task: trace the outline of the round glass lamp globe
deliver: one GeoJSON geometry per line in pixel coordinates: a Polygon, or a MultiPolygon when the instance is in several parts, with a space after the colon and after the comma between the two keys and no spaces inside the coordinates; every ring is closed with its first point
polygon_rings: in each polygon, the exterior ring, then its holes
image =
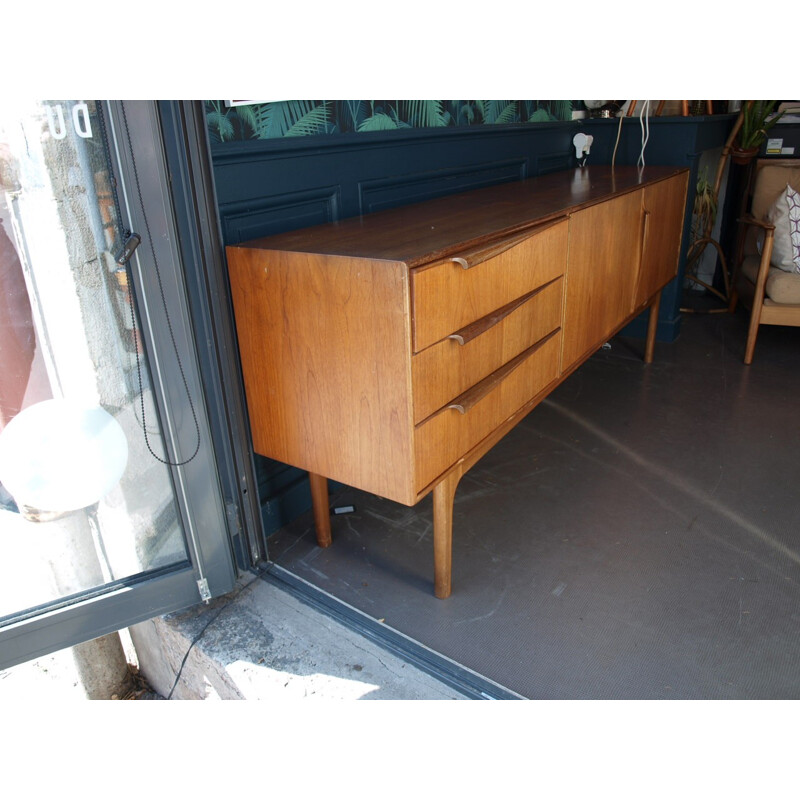
{"type": "Polygon", "coordinates": [[[116,486],[125,471],[128,459],[128,443],[123,430],[115,418],[99,406],[91,407],[65,399],[51,399],[32,405],[13,418],[0,434],[0,481],[19,505],[50,512],[66,512],[85,508],[97,502],[116,486]]]}

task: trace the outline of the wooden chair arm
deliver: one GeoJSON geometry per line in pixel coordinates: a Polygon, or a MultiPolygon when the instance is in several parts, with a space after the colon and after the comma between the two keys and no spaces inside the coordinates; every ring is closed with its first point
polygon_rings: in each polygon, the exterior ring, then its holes
{"type": "Polygon", "coordinates": [[[761,257],[756,282],[756,294],[759,304],[763,302],[764,290],[771,265],[771,261],[774,239],[774,226],[770,225],[765,225],[765,236],[762,248],[761,257]]]}

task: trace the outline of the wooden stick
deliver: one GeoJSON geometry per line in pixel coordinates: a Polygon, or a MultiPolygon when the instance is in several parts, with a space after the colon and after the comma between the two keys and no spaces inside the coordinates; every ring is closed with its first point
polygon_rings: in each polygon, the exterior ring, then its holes
{"type": "MultiPolygon", "coordinates": [[[[718,197],[725,166],[729,157],[733,142],[735,138],[742,126],[744,117],[744,106],[738,116],[723,148],[722,154],[719,162],[714,187],[715,197],[718,197]]],[[[710,235],[710,231],[706,235],[710,235]]]]}

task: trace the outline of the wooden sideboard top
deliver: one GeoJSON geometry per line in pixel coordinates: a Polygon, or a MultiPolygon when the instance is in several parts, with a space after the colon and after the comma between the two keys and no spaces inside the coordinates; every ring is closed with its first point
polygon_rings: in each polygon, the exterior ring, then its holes
{"type": "Polygon", "coordinates": [[[634,190],[642,185],[686,171],[684,167],[649,166],[644,168],[596,165],[498,185],[293,231],[242,243],[239,247],[356,257],[405,263],[410,267],[419,266],[490,238],[497,238],[540,222],[570,213],[614,195],[634,190]]]}

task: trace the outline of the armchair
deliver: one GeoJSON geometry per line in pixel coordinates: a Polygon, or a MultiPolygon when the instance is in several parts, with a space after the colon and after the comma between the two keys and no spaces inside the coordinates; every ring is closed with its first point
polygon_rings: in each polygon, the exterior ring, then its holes
{"type": "Polygon", "coordinates": [[[740,218],[734,269],[733,289],[729,309],[733,313],[739,299],[751,312],[744,359],[746,365],[752,364],[759,325],[777,325],[800,326],[800,193],[800,166],[800,160],[764,160],[755,161],[752,177],[748,211],[740,218]]]}

